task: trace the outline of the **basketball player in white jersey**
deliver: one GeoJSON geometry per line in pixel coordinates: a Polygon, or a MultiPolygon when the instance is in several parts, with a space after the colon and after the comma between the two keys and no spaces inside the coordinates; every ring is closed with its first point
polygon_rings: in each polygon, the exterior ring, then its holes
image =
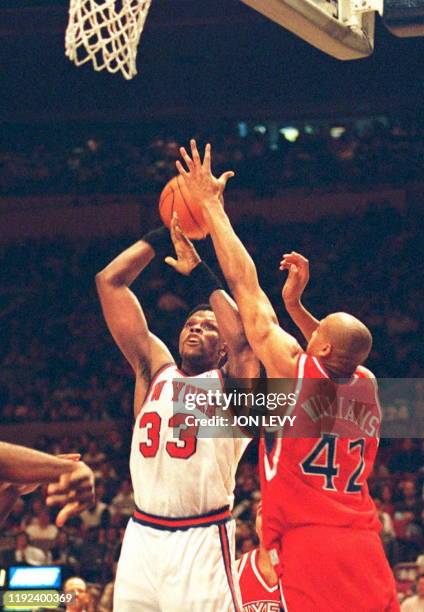
{"type": "MultiPolygon", "coordinates": [[[[134,412],[135,420],[131,452],[130,467],[137,509],[127,527],[117,571],[114,599],[114,612],[232,612],[240,610],[240,599],[233,566],[234,552],[234,529],[230,513],[232,507],[236,468],[248,442],[247,438],[233,437],[228,430],[225,438],[198,437],[185,426],[186,415],[177,414],[176,407],[183,404],[186,393],[221,388],[223,375],[244,378],[259,376],[259,367],[246,340],[235,303],[220,287],[218,280],[200,259],[192,244],[184,235],[174,216],[171,232],[178,259],[166,257],[165,261],[179,272],[190,276],[193,283],[202,287],[212,306],[203,305],[191,313],[179,336],[180,368],[175,362],[165,344],[150,332],[140,303],[129,287],[134,280],[156,255],[162,258],[171,252],[172,243],[165,228],[151,232],[122,253],[97,275],[96,283],[104,315],[111,334],[134,370],[135,378],[134,412]]],[[[224,174],[221,178],[222,191],[228,177],[224,174]]]]}

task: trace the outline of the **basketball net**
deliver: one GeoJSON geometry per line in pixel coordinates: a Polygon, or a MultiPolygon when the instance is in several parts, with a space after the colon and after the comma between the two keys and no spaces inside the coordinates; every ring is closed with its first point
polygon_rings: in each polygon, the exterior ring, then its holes
{"type": "Polygon", "coordinates": [[[137,48],[151,2],[151,0],[70,0],[69,19],[65,39],[65,51],[70,60],[78,66],[91,61],[96,71],[106,70],[112,73],[121,72],[124,77],[129,80],[137,74],[136,62],[137,48]]]}

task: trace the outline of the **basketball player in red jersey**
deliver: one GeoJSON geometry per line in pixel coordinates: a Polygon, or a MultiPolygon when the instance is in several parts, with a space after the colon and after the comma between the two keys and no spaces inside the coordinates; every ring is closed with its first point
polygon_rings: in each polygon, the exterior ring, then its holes
{"type": "MultiPolygon", "coordinates": [[[[95,278],[104,315],[111,334],[134,370],[135,378],[134,413],[135,417],[130,460],[131,475],[137,509],[127,525],[116,576],[113,608],[119,612],[238,612],[240,608],[234,565],[235,543],[234,525],[230,514],[234,499],[235,471],[248,442],[227,432],[223,437],[214,437],[187,425],[183,399],[187,393],[204,393],[212,389],[222,389],[222,379],[228,375],[236,377],[258,376],[258,362],[246,340],[236,305],[220,286],[216,278],[199,257],[174,217],[170,231],[178,259],[168,257],[174,248],[167,229],[154,230],[119,255],[95,278]],[[162,258],[179,272],[190,276],[193,283],[201,286],[211,305],[201,305],[190,314],[180,334],[179,347],[181,366],[177,366],[166,345],[149,330],[141,305],[129,286],[156,255],[162,258]]],[[[225,186],[225,176],[221,182],[221,191],[225,186]]]]}
{"type": "Polygon", "coordinates": [[[263,545],[262,528],[262,508],[261,503],[258,506],[256,516],[256,530],[259,540],[259,547],[252,550],[244,554],[237,562],[237,568],[240,591],[243,605],[243,612],[280,612],[280,599],[278,577],[270,561],[269,554],[263,545]]]}
{"type": "MultiPolygon", "coordinates": [[[[188,169],[177,161],[177,168],[191,193],[201,204],[220,265],[236,301],[248,340],[257,357],[263,362],[268,379],[294,379],[297,400],[289,413],[296,417],[294,428],[275,435],[265,435],[260,452],[264,542],[283,585],[282,603],[288,612],[392,612],[399,610],[393,577],[383,551],[378,532],[381,528],[366,482],[377,452],[381,415],[374,376],[362,366],[371,349],[372,335],[362,322],[347,313],[334,313],[318,322],[300,306],[297,315],[308,340],[307,350],[303,351],[297,341],[280,327],[274,309],[260,286],[254,263],[234,231],[222,205],[218,184],[211,172],[211,147],[207,145],[202,163],[195,142],[191,140],[191,158],[184,148],[179,149],[188,169]]],[[[297,266],[288,255],[283,267],[297,266]]],[[[292,268],[291,283],[296,269],[292,268]]]]}

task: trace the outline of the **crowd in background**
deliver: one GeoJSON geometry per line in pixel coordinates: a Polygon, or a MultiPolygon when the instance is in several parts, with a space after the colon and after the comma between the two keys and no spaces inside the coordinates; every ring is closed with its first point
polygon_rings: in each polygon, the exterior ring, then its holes
{"type": "MultiPolygon", "coordinates": [[[[0,357],[0,418],[8,422],[49,421],[132,417],[132,378],[130,370],[112,341],[103,321],[94,286],[94,276],[117,254],[139,236],[72,242],[60,240],[5,246],[0,251],[0,332],[2,338],[2,351],[0,357]]],[[[277,270],[282,253],[294,250],[304,254],[311,261],[311,280],[305,296],[307,306],[320,318],[330,311],[346,310],[363,320],[373,332],[374,340],[369,366],[380,377],[419,377],[422,371],[422,357],[419,340],[423,332],[422,276],[418,245],[424,241],[424,229],[416,221],[414,211],[404,212],[371,204],[367,213],[344,219],[328,218],[313,224],[302,223],[277,226],[261,218],[247,217],[236,229],[257,263],[262,285],[274,304],[284,326],[301,340],[283,309],[280,294],[285,275],[277,270]]],[[[142,302],[152,330],[168,344],[173,354],[177,355],[178,333],[189,309],[206,298],[195,293],[189,279],[178,274],[161,262],[153,262],[132,286],[142,302]]],[[[198,244],[199,251],[212,266],[216,264],[209,241],[198,244]]]]}
{"type": "MultiPolygon", "coordinates": [[[[135,237],[71,243],[64,240],[3,247],[1,254],[0,281],[2,286],[0,320],[3,349],[0,359],[0,417],[3,422],[20,423],[118,419],[127,424],[116,431],[112,422],[106,438],[73,437],[71,424],[68,437],[58,439],[40,438],[36,446],[51,453],[78,451],[95,470],[97,478],[97,505],[58,533],[36,494],[16,505],[5,534],[11,536],[9,555],[19,554],[22,561],[27,553],[32,563],[59,562],[92,583],[104,584],[110,582],[124,527],[133,506],[127,466],[132,417],[132,374],[106,330],[94,289],[94,275],[135,237]],[[42,533],[48,544],[36,545],[42,533]]],[[[284,326],[300,337],[283,311],[279,294],[285,276],[277,270],[281,254],[291,249],[306,254],[311,260],[311,280],[304,301],[318,317],[343,308],[362,318],[374,332],[374,347],[368,364],[378,377],[419,377],[422,370],[418,339],[422,336],[423,312],[420,296],[421,283],[416,245],[424,241],[423,230],[416,222],[413,210],[403,212],[373,204],[364,214],[342,220],[331,217],[313,224],[272,225],[262,218],[246,218],[236,229],[257,263],[262,284],[275,305],[284,326]]],[[[424,443],[407,439],[398,441],[383,440],[371,487],[382,517],[384,545],[391,563],[415,560],[424,548],[424,443]]],[[[178,332],[191,306],[205,298],[193,292],[189,280],[155,261],[133,285],[142,303],[152,330],[160,336],[177,356],[178,332]]],[[[237,547],[239,555],[257,543],[252,521],[259,493],[254,445],[239,471],[236,495],[237,547]]],[[[202,256],[216,267],[209,242],[197,243],[202,256]]]]}
{"type": "Polygon", "coordinates": [[[175,160],[178,156],[178,147],[195,135],[201,144],[209,140],[213,143],[215,169],[220,170],[235,169],[237,187],[251,189],[260,195],[268,195],[279,189],[295,186],[315,187],[358,186],[386,183],[399,185],[422,177],[424,153],[424,125],[416,120],[379,117],[374,119],[344,119],[336,121],[229,123],[209,130],[205,125],[193,134],[193,127],[180,124],[158,125],[103,126],[70,129],[58,126],[50,132],[22,127],[5,129],[0,139],[0,194],[24,195],[38,193],[118,193],[157,191],[175,174],[175,160]]]}
{"type": "MultiPolygon", "coordinates": [[[[35,446],[50,453],[78,451],[96,473],[96,505],[59,531],[54,525],[54,515],[44,509],[39,491],[19,500],[10,516],[0,542],[1,563],[58,564],[65,566],[67,575],[79,575],[92,585],[92,610],[110,611],[113,576],[125,525],[134,505],[128,470],[128,458],[132,419],[133,375],[106,330],[95,293],[93,276],[113,257],[140,236],[73,242],[61,239],[0,247],[0,332],[3,347],[0,356],[0,423],[70,422],[67,436],[40,436],[35,446]],[[107,436],[74,435],[72,421],[110,420],[107,436]],[[112,421],[119,418],[119,431],[112,421]]],[[[368,364],[378,377],[420,377],[422,370],[422,355],[419,348],[423,330],[424,315],[421,297],[422,269],[417,246],[424,242],[424,228],[418,223],[413,209],[401,211],[373,202],[365,213],[344,219],[330,217],[314,223],[272,224],[260,217],[247,217],[235,228],[257,264],[261,283],[275,306],[284,327],[301,339],[283,310],[280,293],[284,275],[277,270],[282,253],[292,250],[305,254],[311,261],[311,279],[304,301],[318,318],[331,311],[346,310],[362,319],[373,331],[374,345],[368,364]]],[[[360,133],[348,128],[336,138],[328,134],[302,132],[292,144],[280,134],[272,144],[269,131],[253,130],[245,136],[228,134],[216,142],[215,157],[217,168],[235,167],[242,185],[267,194],[271,186],[306,185],[384,181],[401,182],[417,177],[421,147],[417,129],[375,123],[360,133]]],[[[174,137],[156,137],[137,145],[127,134],[113,140],[90,138],[80,147],[67,150],[54,147],[54,139],[37,145],[31,153],[0,150],[0,193],[42,193],[73,190],[120,191],[156,190],[173,174],[178,142],[174,137]]],[[[410,437],[398,440],[383,440],[370,484],[383,526],[382,538],[390,563],[415,562],[424,549],[424,443],[410,437]]],[[[159,262],[153,262],[134,284],[152,330],[166,342],[177,359],[178,332],[190,308],[205,298],[194,291],[189,281],[159,262]]],[[[238,471],[235,508],[238,556],[258,544],[253,521],[260,493],[256,464],[256,446],[253,442],[238,471]]],[[[197,244],[202,256],[217,269],[209,241],[197,244]]]]}
{"type": "MultiPolygon", "coordinates": [[[[23,564],[34,566],[53,564],[64,566],[64,578],[76,575],[82,577],[90,586],[90,599],[96,601],[92,611],[105,612],[111,609],[111,589],[125,526],[134,509],[134,499],[128,472],[128,463],[130,430],[122,432],[112,428],[107,435],[99,438],[86,435],[56,438],[40,436],[36,443],[38,449],[54,453],[80,452],[84,461],[90,465],[96,474],[96,503],[91,509],[83,511],[81,515],[72,519],[59,531],[54,523],[54,512],[47,511],[43,503],[40,491],[19,499],[4,528],[0,542],[0,563],[4,565],[23,564]]],[[[424,473],[424,444],[419,440],[406,439],[393,443],[384,441],[373,474],[369,480],[371,493],[377,505],[383,528],[381,536],[389,560],[392,566],[402,562],[414,562],[418,559],[418,572],[424,573],[424,506],[423,495],[424,473]]],[[[256,509],[260,496],[256,459],[256,443],[253,442],[238,470],[233,514],[236,521],[237,557],[259,544],[254,526],[256,509]]]]}

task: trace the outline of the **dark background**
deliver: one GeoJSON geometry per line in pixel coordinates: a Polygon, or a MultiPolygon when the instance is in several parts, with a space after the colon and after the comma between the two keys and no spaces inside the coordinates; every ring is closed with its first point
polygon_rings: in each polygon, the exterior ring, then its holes
{"type": "Polygon", "coordinates": [[[119,121],[173,117],[196,118],[219,116],[246,118],[253,115],[294,117],[301,115],[327,115],[331,112],[347,114],[401,109],[405,112],[420,112],[423,100],[424,39],[420,38],[397,38],[388,32],[378,16],[374,55],[362,60],[342,62],[322,53],[236,0],[153,0],[139,47],[137,76],[129,83],[120,76],[94,72],[90,64],[77,68],[64,56],[64,36],[67,20],[67,0],[55,0],[18,3],[2,0],[0,4],[1,84],[0,117],[3,122],[45,122],[60,120],[119,121]]]}

